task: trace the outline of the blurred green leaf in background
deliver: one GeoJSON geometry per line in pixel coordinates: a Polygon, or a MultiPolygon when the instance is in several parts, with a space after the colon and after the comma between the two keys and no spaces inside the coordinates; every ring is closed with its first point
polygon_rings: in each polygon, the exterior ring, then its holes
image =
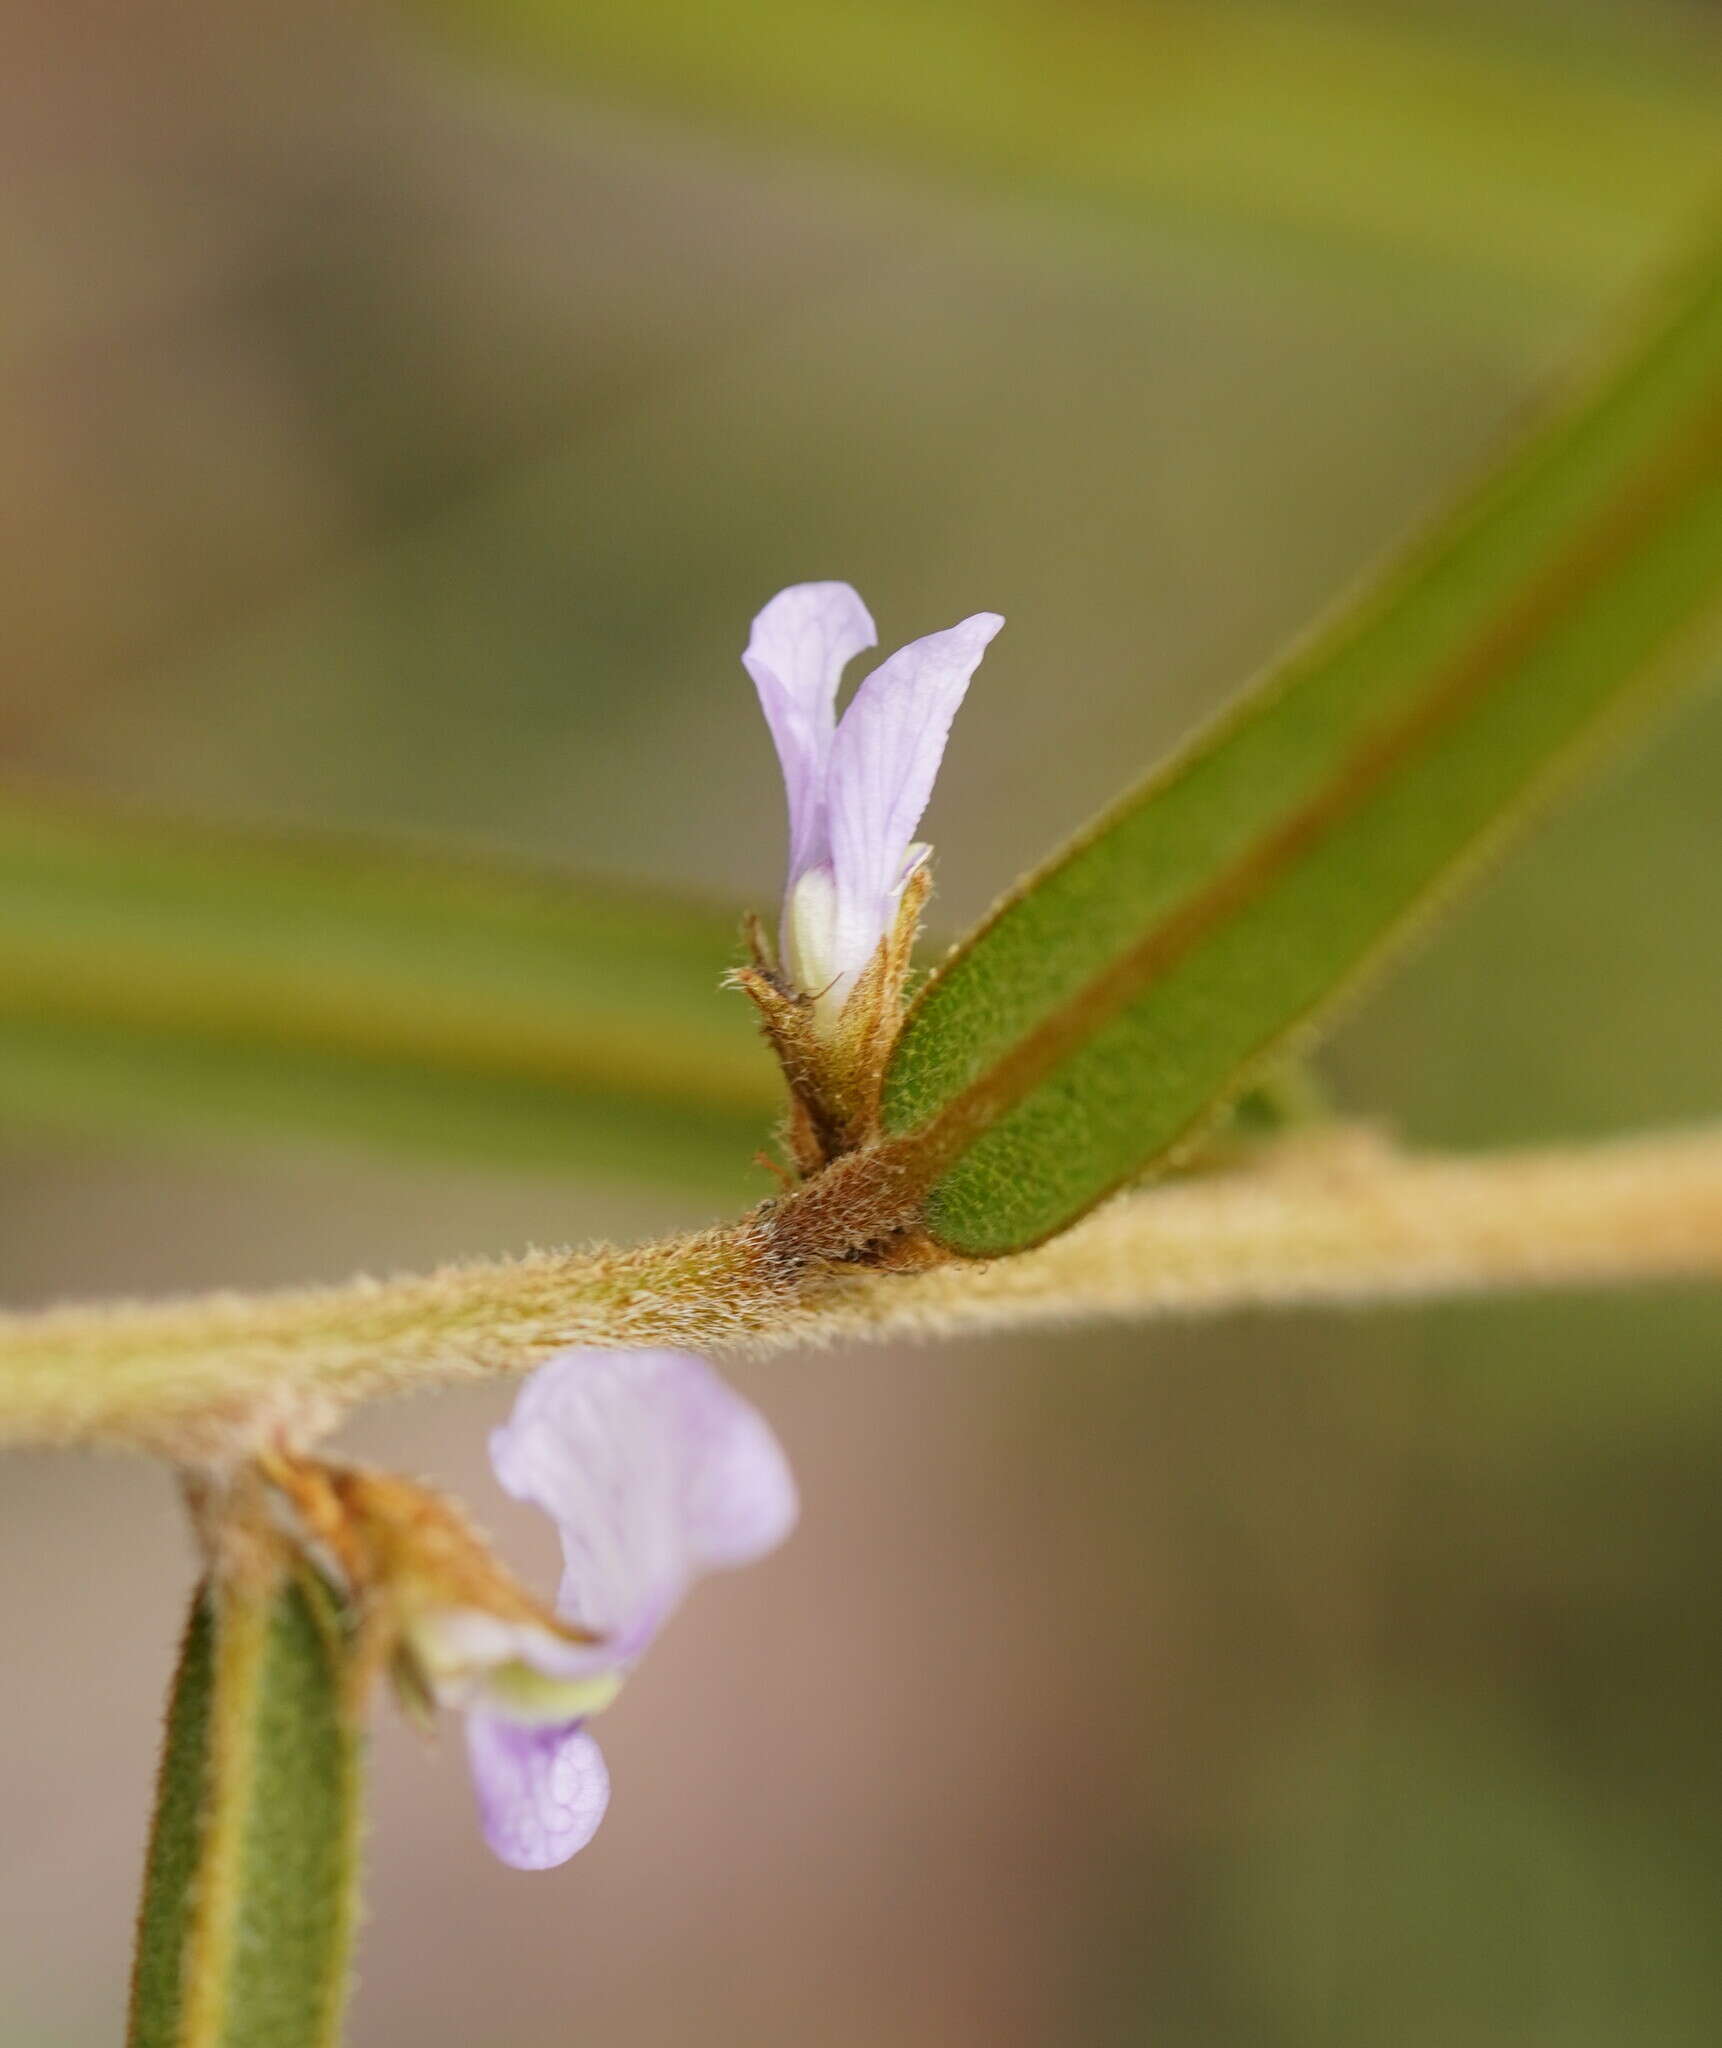
{"type": "Polygon", "coordinates": [[[776,1081],[740,1005],[719,992],[739,921],[643,894],[583,890],[564,877],[459,862],[429,853],[146,827],[14,799],[0,808],[0,1113],[126,1128],[224,1127],[276,1136],[359,1136],[428,1154],[570,1173],[592,1168],[739,1197],[776,1107],[776,1081]]]}
{"type": "Polygon", "coordinates": [[[863,9],[839,0],[767,0],[739,11],[665,0],[606,10],[546,0],[430,0],[430,12],[538,67],[553,63],[580,84],[674,105],[756,137],[774,134],[861,159],[934,170],[1050,211],[1060,226],[1106,222],[1254,261],[1391,288],[1454,320],[1521,319],[1536,302],[1583,302],[1619,288],[1669,225],[1709,202],[1722,158],[1714,119],[1715,53],[1697,37],[1632,38],[1607,18],[1502,22],[1495,12],[1429,5],[1312,7],[1257,0],[1142,0],[1120,5],[1030,0],[902,0],[863,9]]]}

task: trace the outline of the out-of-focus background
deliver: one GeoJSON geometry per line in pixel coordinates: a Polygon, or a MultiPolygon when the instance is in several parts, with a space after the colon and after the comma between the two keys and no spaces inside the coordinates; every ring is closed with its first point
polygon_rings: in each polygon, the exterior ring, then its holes
{"type": "MultiPolygon", "coordinates": [[[[788,580],[851,578],[893,643],[988,606],[1010,618],[962,716],[931,821],[949,930],[1192,724],[1488,455],[1549,373],[1578,359],[1722,191],[1722,11],[1696,0],[902,0],[898,3],[458,0],[418,14],[327,0],[11,0],[0,68],[0,774],[204,818],[431,834],[767,906],[782,858],[776,771],[736,656],[753,608],[788,580]]],[[[525,1878],[491,1864],[474,1831],[461,1755],[381,1725],[357,2042],[747,2048],[1713,2043],[1721,2032],[1722,1314],[1696,1292],[1266,1320],[783,1360],[741,1376],[787,1440],[805,1488],[805,1525],[779,1559],[700,1592],[607,1723],[616,1804],[594,1847],[559,1874],[525,1878]]],[[[1715,1114],[1721,1094],[1722,914],[1722,705],[1714,697],[1561,816],[1346,1024],[1325,1062],[1341,1101],[1432,1141],[1486,1143],[1715,1114]]],[[[40,1456],[0,1474],[0,2044],[76,2048],[117,2038],[157,1725],[191,1567],[169,1478],[150,1466],[40,1456]]],[[[460,1171],[315,1145],[171,1145],[43,1125],[0,1130],[0,1289],[6,1302],[323,1277],[694,1221],[702,1206],[648,1185],[460,1171]]],[[[482,1455],[503,1391],[379,1410],[350,1435],[362,1451],[459,1486],[526,1565],[549,1572],[545,1535],[503,1512],[482,1455]]]]}

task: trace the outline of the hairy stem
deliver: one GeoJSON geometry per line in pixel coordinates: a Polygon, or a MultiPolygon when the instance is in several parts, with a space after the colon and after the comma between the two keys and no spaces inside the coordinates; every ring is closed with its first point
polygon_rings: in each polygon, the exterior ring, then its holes
{"type": "Polygon", "coordinates": [[[280,1437],[307,1439],[366,1397],[526,1370],[561,1346],[678,1344],[721,1353],[836,1340],[970,1332],[1095,1318],[1209,1314],[1245,1306],[1375,1301],[1513,1288],[1722,1278],[1722,1126],[1581,1146],[1468,1157],[1404,1156],[1370,1133],[1349,1128],[1280,1142],[1243,1166],[1126,1195],[1038,1251],[913,1274],[869,1269],[829,1257],[841,1242],[804,1221],[837,1205],[797,1197],[724,1228],[628,1250],[597,1249],[460,1265],[423,1277],[269,1294],[60,1309],[0,1317],[0,1443],[94,1443],[146,1449],[187,1460],[232,1457],[280,1437]]]}

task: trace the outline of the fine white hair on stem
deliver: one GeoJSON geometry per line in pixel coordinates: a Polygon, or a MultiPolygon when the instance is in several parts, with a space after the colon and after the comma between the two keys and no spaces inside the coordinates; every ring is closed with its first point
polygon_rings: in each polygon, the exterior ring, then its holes
{"type": "Polygon", "coordinates": [[[60,1309],[0,1316],[0,1443],[97,1444],[145,1449],[186,1460],[230,1458],[283,1434],[312,1436],[364,1398],[527,1370],[564,1345],[671,1345],[711,1352],[770,1351],[808,1343],[964,1333],[1118,1318],[1213,1314],[1248,1306],[1375,1302],[1503,1289],[1722,1278],[1722,1127],[1473,1157],[1403,1155],[1372,1134],[1343,1127],[1268,1146],[1251,1162],[1125,1195],[1043,1247],[1007,1259],[901,1274],[785,1257],[769,1210],[725,1228],[627,1250],[600,1249],[458,1265],[427,1276],[268,1294],[60,1309]]]}

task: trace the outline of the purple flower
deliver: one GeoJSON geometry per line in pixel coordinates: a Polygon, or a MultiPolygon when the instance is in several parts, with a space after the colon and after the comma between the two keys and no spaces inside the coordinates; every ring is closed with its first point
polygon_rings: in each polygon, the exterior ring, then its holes
{"type": "Polygon", "coordinates": [[[927,851],[912,841],[932,788],[954,714],[1002,617],[986,611],[907,645],[864,679],[840,722],[834,708],[845,664],[878,642],[873,621],[855,590],[843,582],[797,584],[779,593],[756,616],[743,662],[757,690],[780,757],[788,799],[791,853],[779,942],[782,965],[795,986],[814,998],[820,1023],[830,1025],[894,921],[904,885],[927,851]]]}
{"type": "Polygon", "coordinates": [[[609,1802],[608,1772],[586,1719],[607,1703],[693,1581],[705,1572],[752,1562],[782,1543],[798,1517],[797,1494],[783,1451],[763,1418],[701,1359],[681,1352],[568,1350],[549,1360],[525,1385],[511,1419],[491,1437],[492,1465],[508,1493],[543,1508],[558,1525],[565,1562],[557,1613],[602,1639],[593,1645],[561,1642],[542,1629],[514,1628],[473,1645],[474,1616],[452,1616],[442,1637],[483,1669],[483,1682],[465,1699],[469,1747],[484,1831],[498,1858],[519,1869],[544,1869],[566,1861],[592,1837],[609,1802]]]}

